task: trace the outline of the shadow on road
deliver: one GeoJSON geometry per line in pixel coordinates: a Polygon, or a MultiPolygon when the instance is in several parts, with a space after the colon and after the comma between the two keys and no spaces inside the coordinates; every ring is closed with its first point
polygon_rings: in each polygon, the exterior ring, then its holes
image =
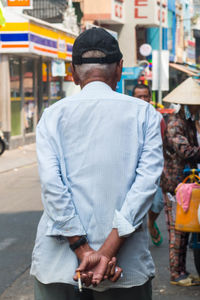
{"type": "MultiPolygon", "coordinates": [[[[36,234],[36,228],[42,213],[41,211],[29,211],[17,213],[0,214],[0,296],[0,300],[33,300],[33,280],[29,275],[29,269],[31,261],[31,255],[36,234]]],[[[164,215],[163,211],[159,218],[158,223],[164,239],[163,244],[158,248],[154,246],[150,243],[150,248],[156,267],[156,275],[153,281],[153,300],[180,300],[200,299],[200,286],[190,287],[183,287],[173,286],[169,284],[168,253],[168,241],[164,215]]],[[[193,260],[193,253],[189,249],[187,259],[187,267],[190,272],[195,273],[195,271],[193,260]]]]}
{"type": "Polygon", "coordinates": [[[10,213],[0,214],[0,275],[0,296],[4,290],[10,286],[17,278],[29,268],[31,261],[31,255],[34,243],[36,233],[37,225],[41,216],[42,212],[40,211],[29,211],[25,212],[15,213],[10,213]]]}

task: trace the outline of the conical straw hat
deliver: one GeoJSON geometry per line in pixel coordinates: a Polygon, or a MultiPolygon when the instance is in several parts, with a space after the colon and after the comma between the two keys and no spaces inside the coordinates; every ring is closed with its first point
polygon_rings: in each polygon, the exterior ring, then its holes
{"type": "Polygon", "coordinates": [[[194,79],[190,77],[183,82],[176,88],[166,96],[163,100],[165,102],[175,103],[179,104],[196,105],[200,105],[200,86],[194,79]]]}

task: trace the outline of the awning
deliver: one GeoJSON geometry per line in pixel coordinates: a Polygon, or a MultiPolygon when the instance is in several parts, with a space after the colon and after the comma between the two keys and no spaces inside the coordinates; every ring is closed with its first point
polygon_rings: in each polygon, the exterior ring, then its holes
{"type": "Polygon", "coordinates": [[[60,29],[54,25],[26,15],[11,12],[7,13],[6,18],[6,22],[5,26],[0,28],[0,53],[22,53],[35,54],[41,56],[45,56],[50,57],[54,59],[61,59],[67,61],[71,61],[72,57],[72,49],[74,41],[76,36],[64,29],[60,29]]]}
{"type": "Polygon", "coordinates": [[[196,76],[200,75],[200,70],[199,70],[194,67],[187,65],[173,63],[169,63],[169,66],[177,70],[185,73],[189,76],[196,76]]]}

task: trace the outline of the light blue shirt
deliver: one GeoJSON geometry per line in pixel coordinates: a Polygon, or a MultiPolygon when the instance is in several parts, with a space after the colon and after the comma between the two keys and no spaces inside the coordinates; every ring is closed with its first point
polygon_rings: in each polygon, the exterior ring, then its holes
{"type": "Polygon", "coordinates": [[[103,282],[95,289],[100,291],[109,288],[138,286],[144,284],[150,277],[154,276],[154,264],[148,247],[147,214],[158,185],[163,166],[162,145],[160,133],[160,119],[154,108],[144,101],[114,92],[109,86],[102,82],[97,82],[88,83],[77,95],[63,99],[45,110],[37,127],[37,151],[42,192],[42,199],[44,207],[44,212],[38,226],[37,235],[32,260],[31,274],[43,283],[61,282],[76,285],[73,280],[73,276],[78,263],[76,256],[69,247],[67,236],[82,235],[87,235],[91,247],[96,250],[102,245],[113,228],[117,228],[120,236],[129,236],[117,255],[118,264],[123,270],[123,276],[115,284],[107,280],[103,282]]]}

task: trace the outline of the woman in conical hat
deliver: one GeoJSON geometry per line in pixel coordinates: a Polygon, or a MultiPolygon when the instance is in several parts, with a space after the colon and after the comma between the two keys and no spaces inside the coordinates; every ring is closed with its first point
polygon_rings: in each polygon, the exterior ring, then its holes
{"type": "Polygon", "coordinates": [[[164,138],[163,147],[165,161],[163,173],[161,179],[161,184],[164,195],[165,205],[165,211],[169,235],[170,277],[170,283],[183,286],[199,285],[200,281],[195,281],[186,269],[186,254],[189,234],[175,230],[175,225],[174,214],[172,206],[173,202],[169,199],[175,195],[175,190],[178,184],[183,181],[184,177],[183,171],[186,166],[190,168],[196,168],[198,163],[200,163],[200,140],[198,144],[197,133],[195,123],[199,124],[200,106],[200,87],[193,78],[189,78],[164,98],[163,101],[179,104],[179,109],[173,114],[169,116],[164,138]]]}

